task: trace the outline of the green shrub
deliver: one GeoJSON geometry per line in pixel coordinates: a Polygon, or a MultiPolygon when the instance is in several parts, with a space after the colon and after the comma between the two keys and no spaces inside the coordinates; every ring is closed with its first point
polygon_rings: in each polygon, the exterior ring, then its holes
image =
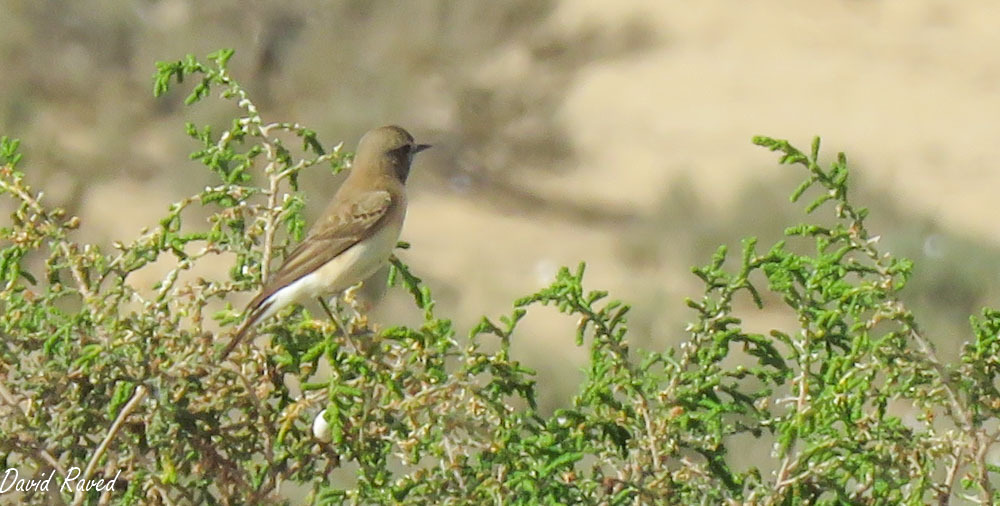
{"type": "Polygon", "coordinates": [[[141,237],[107,251],[73,237],[80,220],[46,205],[26,183],[16,140],[0,142],[0,188],[16,205],[0,251],[0,462],[23,478],[56,477],[48,491],[5,492],[34,503],[245,504],[288,502],[327,503],[498,504],[921,504],[966,496],[986,504],[1000,499],[993,485],[998,468],[987,459],[997,437],[1000,311],[984,310],[957,365],[940,362],[913,315],[898,298],[912,271],[911,262],[885,253],[864,225],[867,212],[848,199],[848,166],[843,154],[827,169],[820,167],[818,139],[807,155],[783,141],[760,137],[754,143],[781,153],[781,162],[806,168],[806,179],[791,198],[815,195],[805,211],[830,215],[786,229],[787,240],[762,250],[751,237],[734,259],[722,248],[696,274],[706,285],[702,297],[686,302],[694,312],[687,339],[677,350],[632,350],[627,340],[626,305],[583,287],[584,266],[561,270],[551,286],[515,302],[511,315],[482,319],[467,338],[456,338],[451,321],[437,315],[430,290],[396,258],[388,281],[409,291],[425,317],[421,327],[375,330],[357,313],[346,323],[354,335],[378,334],[377,339],[346,339],[331,322],[297,308],[263,329],[262,344],[238,349],[225,364],[212,359],[241,315],[221,302],[236,292],[252,292],[305,228],[297,179],[301,170],[328,164],[338,172],[349,159],[338,147],[328,151],[303,125],[265,122],[244,89],[225,70],[233,51],[219,51],[204,65],[193,58],[157,65],[156,95],[187,78],[195,83],[186,103],[196,103],[218,90],[240,113],[222,133],[188,124],[187,131],[202,146],[192,155],[217,176],[220,183],[171,206],[166,217],[141,237]],[[552,304],[577,322],[576,344],[591,350],[585,378],[571,404],[546,417],[536,409],[534,374],[510,358],[518,323],[529,307],[552,304]],[[796,324],[764,334],[745,331],[738,299],[780,305],[796,324]],[[756,468],[735,469],[728,452],[741,437],[768,445],[756,468]],[[229,273],[188,279],[184,274],[210,255],[233,259],[229,273]],[[174,267],[154,287],[136,286],[133,274],[166,257],[174,267]],[[77,480],[115,479],[113,490],[60,491],[59,484],[75,472],[77,480]],[[330,442],[315,439],[310,426],[323,408],[330,428],[330,442]],[[198,206],[210,212],[207,231],[189,226],[191,209],[198,206]],[[263,184],[254,184],[254,171],[262,170],[263,184]]]}

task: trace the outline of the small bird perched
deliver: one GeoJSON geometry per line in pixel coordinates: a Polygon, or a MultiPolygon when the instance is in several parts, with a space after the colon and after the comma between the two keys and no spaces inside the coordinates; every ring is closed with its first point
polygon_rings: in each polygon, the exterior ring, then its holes
{"type": "Polygon", "coordinates": [[[218,359],[223,359],[244,339],[251,328],[292,303],[299,303],[318,296],[326,308],[321,295],[341,292],[373,275],[388,261],[400,235],[406,211],[405,184],[414,155],[431,146],[417,143],[407,131],[397,126],[384,126],[369,131],[360,140],[350,173],[319,220],[311,227],[306,237],[285,259],[281,266],[265,284],[261,291],[247,306],[248,315],[218,359]]]}

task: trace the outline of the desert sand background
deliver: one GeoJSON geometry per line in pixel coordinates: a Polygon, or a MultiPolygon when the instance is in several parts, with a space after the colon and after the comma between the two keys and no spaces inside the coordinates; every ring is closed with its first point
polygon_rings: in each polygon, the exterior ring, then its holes
{"type": "MultiPolygon", "coordinates": [[[[685,338],[684,323],[693,316],[682,301],[701,293],[690,266],[705,263],[720,243],[737,249],[742,236],[758,235],[764,247],[803,216],[787,197],[804,174],[776,164],[776,156],[749,143],[755,133],[788,139],[805,149],[814,135],[822,136],[826,160],[844,150],[852,162],[857,200],[873,208],[872,226],[889,250],[915,260],[917,268],[909,300],[948,359],[968,336],[968,316],[998,302],[1000,229],[996,217],[1000,170],[1000,54],[1000,3],[983,0],[724,1],[704,2],[557,0],[364,2],[267,2],[167,0],[56,3],[8,0],[0,3],[0,134],[21,138],[30,183],[83,219],[80,235],[102,245],[136,236],[142,227],[156,224],[171,203],[212,184],[212,177],[186,155],[198,147],[184,133],[184,121],[224,124],[232,108],[219,100],[192,108],[183,107],[184,89],[157,100],[151,95],[154,62],[235,47],[231,71],[254,95],[267,120],[297,121],[314,129],[327,147],[342,141],[351,150],[365,129],[396,122],[436,148],[421,156],[410,179],[411,206],[403,236],[413,247],[400,254],[437,294],[439,314],[454,318],[460,337],[483,315],[509,314],[512,300],[547,285],[559,266],[588,262],[586,284],[635,305],[630,324],[634,346],[661,350],[685,338]]],[[[547,308],[531,312],[516,339],[516,354],[539,373],[543,410],[568,405],[587,351],[573,345],[574,322],[547,308]]],[[[420,317],[404,294],[391,291],[373,318],[384,325],[416,322],[420,317]]],[[[321,210],[339,180],[320,168],[303,177],[312,217],[321,210]]],[[[782,318],[766,311],[751,318],[753,325],[781,324],[782,318]]]]}

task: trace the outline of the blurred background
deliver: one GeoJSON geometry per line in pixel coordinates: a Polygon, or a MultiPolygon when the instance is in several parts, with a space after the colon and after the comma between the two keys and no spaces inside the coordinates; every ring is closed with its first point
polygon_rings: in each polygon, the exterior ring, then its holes
{"type": "MultiPolygon", "coordinates": [[[[845,150],[852,164],[856,200],[872,208],[872,228],[888,250],[917,262],[908,300],[949,361],[969,334],[967,317],[984,305],[998,306],[1000,226],[995,218],[1000,177],[1000,29],[1000,4],[986,0],[684,2],[576,0],[283,2],[166,0],[72,2],[4,0],[0,17],[0,134],[22,138],[30,183],[83,219],[80,235],[100,245],[131,238],[163,216],[169,204],[214,182],[210,174],[187,155],[198,147],[184,133],[184,121],[224,123],[234,112],[230,104],[216,101],[184,108],[187,86],[157,100],[151,94],[154,63],[229,47],[237,49],[230,70],[253,94],[267,121],[296,121],[315,129],[324,145],[353,147],[364,130],[397,122],[436,148],[419,157],[410,181],[411,205],[402,238],[413,246],[399,255],[429,284],[437,297],[439,314],[454,318],[461,337],[481,317],[510,313],[512,300],[549,284],[559,266],[588,262],[586,283],[633,304],[631,341],[637,348],[664,349],[685,338],[684,325],[693,316],[682,301],[702,292],[689,267],[704,264],[720,243],[737,250],[742,236],[759,235],[764,250],[803,215],[787,198],[805,172],[776,165],[776,156],[749,143],[755,133],[788,139],[806,150],[813,135],[822,135],[826,160],[845,150]]],[[[576,321],[542,308],[528,316],[514,346],[519,358],[539,373],[542,410],[569,405],[588,353],[572,343],[576,321]]],[[[416,322],[421,316],[396,289],[377,310],[373,320],[385,325],[416,322]]],[[[318,168],[303,178],[311,216],[320,212],[339,180],[318,168]]],[[[761,330],[782,322],[780,300],[768,299],[768,308],[750,321],[761,330]]]]}

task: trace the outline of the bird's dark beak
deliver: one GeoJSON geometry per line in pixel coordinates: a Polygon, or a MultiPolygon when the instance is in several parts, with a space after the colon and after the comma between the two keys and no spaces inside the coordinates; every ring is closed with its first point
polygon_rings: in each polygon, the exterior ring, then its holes
{"type": "Polygon", "coordinates": [[[415,154],[430,148],[432,147],[432,145],[426,144],[415,144],[411,150],[411,154],[415,154]]]}

